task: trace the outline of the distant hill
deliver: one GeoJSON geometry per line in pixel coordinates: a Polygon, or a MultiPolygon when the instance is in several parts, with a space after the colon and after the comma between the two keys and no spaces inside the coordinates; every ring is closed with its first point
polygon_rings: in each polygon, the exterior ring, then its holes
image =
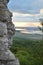
{"type": "Polygon", "coordinates": [[[19,32],[16,31],[14,37],[25,39],[42,39],[42,35],[38,34],[23,34],[19,32]]]}
{"type": "Polygon", "coordinates": [[[39,28],[37,27],[16,27],[14,28],[25,29],[30,31],[34,30],[35,31],[39,31],[39,28]]]}

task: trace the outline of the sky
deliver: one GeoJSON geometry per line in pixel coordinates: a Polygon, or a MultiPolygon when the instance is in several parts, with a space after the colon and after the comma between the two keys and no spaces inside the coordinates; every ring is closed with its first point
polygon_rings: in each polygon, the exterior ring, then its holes
{"type": "Polygon", "coordinates": [[[8,4],[8,9],[11,11],[13,15],[12,20],[15,25],[15,27],[30,27],[28,26],[32,27],[36,27],[41,26],[39,22],[40,22],[39,19],[42,18],[43,18],[43,0],[10,0],[8,4]]]}

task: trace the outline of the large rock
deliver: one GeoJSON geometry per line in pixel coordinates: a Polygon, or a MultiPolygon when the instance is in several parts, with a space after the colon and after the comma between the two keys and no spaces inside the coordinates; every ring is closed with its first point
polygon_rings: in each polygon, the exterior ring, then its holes
{"type": "Polygon", "coordinates": [[[15,28],[13,23],[12,22],[12,13],[8,10],[7,5],[7,3],[10,1],[8,0],[0,0],[0,65],[20,65],[19,62],[19,61],[15,56],[9,49],[9,47],[10,47],[12,43],[12,39],[15,32],[15,28]]]}

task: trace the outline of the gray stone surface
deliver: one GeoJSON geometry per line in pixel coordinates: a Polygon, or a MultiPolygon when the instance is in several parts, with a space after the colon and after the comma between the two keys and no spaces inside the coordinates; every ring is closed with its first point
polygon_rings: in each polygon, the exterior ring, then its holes
{"type": "Polygon", "coordinates": [[[15,32],[14,24],[12,22],[12,13],[8,10],[7,6],[7,2],[8,4],[9,0],[0,0],[0,65],[20,65],[19,62],[19,60],[14,56],[16,55],[12,55],[14,54],[9,50],[9,48],[12,44],[12,39],[15,32]]]}

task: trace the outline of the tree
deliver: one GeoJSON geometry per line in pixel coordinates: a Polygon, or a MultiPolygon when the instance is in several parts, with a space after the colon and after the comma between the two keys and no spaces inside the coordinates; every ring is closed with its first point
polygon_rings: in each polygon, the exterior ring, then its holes
{"type": "MultiPolygon", "coordinates": [[[[43,18],[41,18],[39,19],[41,23],[41,27],[38,28],[42,31],[42,34],[43,32],[43,18]]],[[[43,38],[43,34],[42,35],[42,40],[43,38]]]]}

